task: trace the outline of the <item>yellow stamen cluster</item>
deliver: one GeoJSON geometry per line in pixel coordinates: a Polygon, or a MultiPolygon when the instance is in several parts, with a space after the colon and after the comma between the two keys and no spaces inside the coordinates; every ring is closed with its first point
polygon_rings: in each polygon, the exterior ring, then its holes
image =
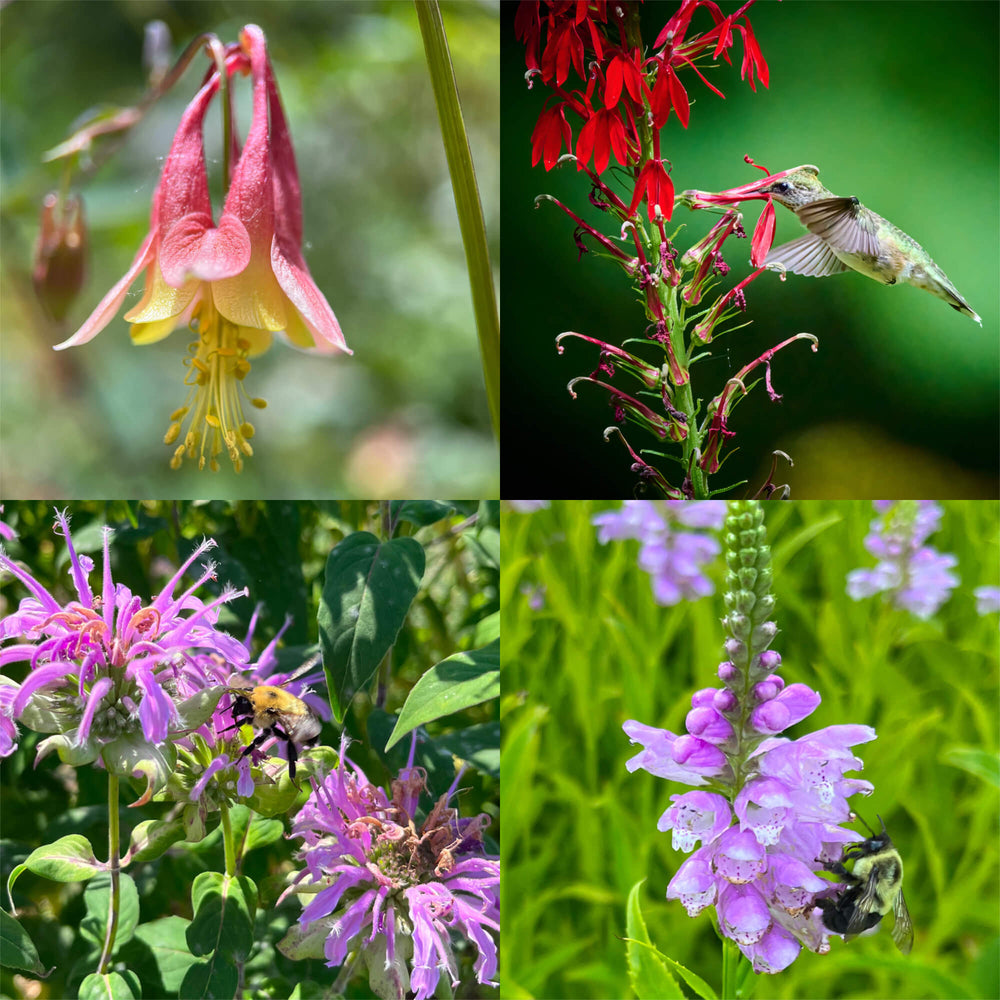
{"type": "Polygon", "coordinates": [[[244,419],[241,395],[255,408],[264,409],[265,400],[249,396],[243,386],[243,380],[252,368],[248,359],[251,344],[240,333],[239,328],[210,307],[201,309],[191,321],[190,328],[199,338],[188,345],[186,384],[190,387],[185,404],[172,413],[164,441],[168,446],[174,444],[181,435],[184,423],[189,424],[183,440],[174,452],[169,465],[175,469],[180,467],[185,456],[192,460],[197,459],[199,469],[219,470],[218,456],[225,451],[237,472],[242,471],[244,457],[254,454],[249,440],[254,434],[254,426],[244,419]]]}

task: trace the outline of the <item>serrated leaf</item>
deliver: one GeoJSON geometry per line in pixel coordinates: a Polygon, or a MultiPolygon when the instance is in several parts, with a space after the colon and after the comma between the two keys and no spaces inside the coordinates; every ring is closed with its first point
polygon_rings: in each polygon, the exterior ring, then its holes
{"type": "Polygon", "coordinates": [[[394,643],[420,585],[425,566],[424,548],[414,538],[397,538],[383,542],[369,532],[354,532],[332,550],[327,560],[325,581],[318,614],[319,634],[331,703],[336,721],[342,722],[351,697],[370,682],[385,655],[394,643]]]}
{"type": "Polygon", "coordinates": [[[387,750],[413,729],[429,721],[443,717],[500,696],[499,668],[500,660],[499,650],[500,644],[497,640],[480,649],[454,654],[430,668],[420,679],[411,691],[400,713],[398,721],[386,746],[387,750]]]}

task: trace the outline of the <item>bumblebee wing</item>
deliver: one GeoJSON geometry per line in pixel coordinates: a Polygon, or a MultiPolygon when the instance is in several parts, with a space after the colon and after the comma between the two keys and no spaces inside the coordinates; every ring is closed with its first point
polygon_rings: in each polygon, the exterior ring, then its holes
{"type": "Polygon", "coordinates": [[[322,664],[322,652],[317,652],[311,656],[304,662],[282,683],[287,684],[295,681],[311,671],[317,666],[322,664]]]}
{"type": "Polygon", "coordinates": [[[871,913],[878,911],[879,898],[878,893],[878,870],[874,865],[859,893],[845,933],[845,940],[866,930],[870,926],[868,919],[871,913]]]}
{"type": "Polygon", "coordinates": [[[898,891],[894,906],[895,922],[892,932],[893,940],[900,951],[904,954],[909,954],[912,948],[914,935],[911,920],[902,891],[898,891]]]}

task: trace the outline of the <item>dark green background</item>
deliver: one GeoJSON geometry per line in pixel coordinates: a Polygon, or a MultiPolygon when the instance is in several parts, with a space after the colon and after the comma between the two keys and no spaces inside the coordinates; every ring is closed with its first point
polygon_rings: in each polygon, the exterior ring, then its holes
{"type": "MultiPolygon", "coordinates": [[[[692,104],[688,131],[672,115],[662,135],[662,154],[672,160],[675,187],[722,190],[762,176],[742,161],[746,153],[773,172],[803,163],[817,163],[830,190],[857,197],[922,243],[984,320],[982,328],[923,291],[903,286],[887,288],[852,272],[821,279],[765,274],[747,288],[748,318],[754,324],[713,344],[714,359],[695,367],[695,393],[710,399],[741,366],[800,330],[819,336],[819,354],[798,343],[778,355],[772,370],[782,403],[770,404],[761,386],[735,410],[732,423],[740,450],[713,481],[715,488],[745,478],[761,483],[772,448],[789,451],[797,465],[778,472],[778,482],[791,481],[794,496],[996,496],[998,448],[998,142],[997,5],[993,3],[784,3],[758,3],[749,15],[770,69],[770,88],[753,91],[738,77],[743,44],[737,34],[729,65],[702,71],[727,97],[712,94],[690,70],[680,72],[692,104]]],[[[593,222],[601,216],[588,205],[588,183],[571,165],[549,172],[531,166],[530,134],[549,91],[539,82],[525,89],[523,47],[513,36],[513,5],[504,5],[502,28],[502,140],[504,393],[503,398],[503,487],[505,496],[631,496],[635,483],[624,448],[600,436],[613,417],[604,392],[586,384],[574,402],[564,385],[596,367],[597,348],[570,340],[562,357],[555,351],[554,336],[571,329],[617,344],[641,334],[646,320],[622,271],[591,253],[578,263],[571,220],[549,203],[534,211],[534,196],[549,192],[593,222]]],[[[672,222],[689,225],[676,240],[681,251],[705,234],[716,217],[678,209],[672,222]]],[[[731,239],[724,249],[732,283],[749,274],[749,243],[731,239]]],[[[651,3],[644,8],[644,37],[650,43],[677,5],[651,3]]],[[[793,215],[778,207],[778,243],[803,232],[793,215]]],[[[654,439],[630,426],[629,437],[634,447],[654,446],[654,439]]],[[[707,11],[697,11],[689,35],[713,26],[707,11]]],[[[744,203],[746,229],[752,231],[761,203],[744,203]]]]}

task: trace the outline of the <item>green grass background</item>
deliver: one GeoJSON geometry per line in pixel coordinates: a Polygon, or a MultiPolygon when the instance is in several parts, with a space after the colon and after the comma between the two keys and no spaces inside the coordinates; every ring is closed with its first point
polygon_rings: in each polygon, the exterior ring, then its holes
{"type": "MultiPolygon", "coordinates": [[[[635,751],[620,727],[629,718],[681,733],[693,690],[718,684],[715,671],[722,656],[721,559],[712,564],[716,595],[667,609],[654,604],[648,576],[636,567],[637,541],[598,545],[590,517],[610,502],[560,502],[534,515],[506,514],[503,530],[503,931],[506,997],[597,998],[631,997],[625,962],[625,901],[631,886],[645,878],[641,901],[654,945],[720,989],[720,949],[708,912],[690,919],[679,902],[665,900],[666,886],[684,858],[656,828],[657,818],[684,786],[624,768],[635,751]],[[545,586],[545,607],[533,612],[521,587],[545,586]]],[[[905,892],[917,937],[910,957],[898,954],[887,931],[846,944],[836,939],[826,957],[804,951],[786,972],[758,978],[757,997],[996,997],[998,968],[997,615],[977,616],[972,590],[997,581],[998,507],[991,502],[950,502],[932,545],[959,558],[960,585],[935,617],[924,623],[874,598],[855,603],[844,593],[847,572],[875,563],[861,545],[874,511],[867,502],[800,502],[767,506],[766,522],[773,551],[782,676],[817,689],[823,700],[814,714],[788,732],[793,738],[831,724],[856,723],[874,726],[879,738],[857,749],[866,766],[861,776],[876,786],[872,796],[851,801],[871,823],[881,813],[905,860],[905,892]],[[984,780],[960,766],[963,749],[987,754],[995,780],[984,780]]]]}

